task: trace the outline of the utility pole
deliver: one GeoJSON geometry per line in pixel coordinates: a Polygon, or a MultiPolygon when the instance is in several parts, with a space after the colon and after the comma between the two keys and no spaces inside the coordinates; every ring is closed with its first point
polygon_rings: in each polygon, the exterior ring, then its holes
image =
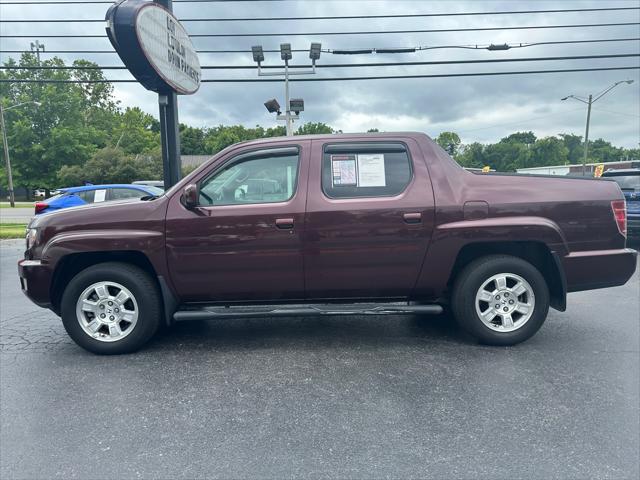
{"type": "Polygon", "coordinates": [[[4,117],[4,111],[14,108],[29,104],[34,104],[39,107],[42,103],[35,101],[30,101],[24,102],[5,108],[2,105],[1,98],[0,100],[0,127],[2,130],[3,146],[8,178],[8,183],[10,202],[10,207],[15,207],[15,198],[13,185],[12,172],[9,154],[9,150],[4,117]]]}
{"type": "MultiPolygon", "coordinates": [[[[158,94],[159,112],[161,133],[164,180],[164,185],[166,191],[181,179],[181,166],[179,130],[177,93],[172,90],[158,94]]],[[[160,5],[172,13],[172,0],[154,0],[160,5]]]]}
{"type": "Polygon", "coordinates": [[[13,184],[11,165],[10,161],[8,143],[5,124],[4,119],[4,109],[0,101],[0,126],[2,130],[3,145],[6,167],[7,171],[8,183],[10,206],[15,208],[15,198],[13,184]]]}
{"type": "Polygon", "coordinates": [[[588,100],[588,104],[586,126],[585,133],[584,152],[582,170],[582,176],[586,176],[586,164],[588,160],[589,132],[590,121],[591,111],[593,100],[592,94],[589,94],[588,100]]]}
{"type": "Polygon", "coordinates": [[[31,52],[36,54],[37,58],[38,66],[40,63],[40,51],[44,52],[45,50],[45,45],[39,43],[39,40],[36,40],[34,44],[34,42],[30,42],[31,52]]]}
{"type": "Polygon", "coordinates": [[[585,131],[584,152],[582,168],[582,176],[586,176],[586,164],[588,160],[588,142],[590,122],[592,104],[601,98],[614,88],[623,83],[632,84],[635,80],[627,80],[623,81],[618,81],[600,93],[596,94],[595,98],[591,93],[586,99],[580,96],[572,95],[567,96],[561,99],[562,102],[570,98],[579,101],[588,105],[585,131]]]}

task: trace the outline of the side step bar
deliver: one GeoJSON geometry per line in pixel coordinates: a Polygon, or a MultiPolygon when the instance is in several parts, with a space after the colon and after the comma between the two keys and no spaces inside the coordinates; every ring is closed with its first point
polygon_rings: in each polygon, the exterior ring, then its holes
{"type": "Polygon", "coordinates": [[[189,306],[178,310],[173,315],[174,321],[238,318],[284,317],[299,316],[338,315],[373,315],[410,314],[440,314],[444,309],[439,305],[412,305],[405,303],[357,303],[355,304],[301,304],[269,305],[257,306],[253,305],[225,306],[189,306]]]}

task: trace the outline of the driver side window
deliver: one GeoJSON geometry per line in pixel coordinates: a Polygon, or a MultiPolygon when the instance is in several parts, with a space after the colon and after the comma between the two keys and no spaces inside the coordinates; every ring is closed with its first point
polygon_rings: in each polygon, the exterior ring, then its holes
{"type": "Polygon", "coordinates": [[[297,181],[299,155],[295,153],[289,155],[267,156],[232,162],[227,166],[215,172],[201,183],[199,191],[199,204],[205,206],[250,204],[283,202],[292,198],[295,192],[297,181]]]}

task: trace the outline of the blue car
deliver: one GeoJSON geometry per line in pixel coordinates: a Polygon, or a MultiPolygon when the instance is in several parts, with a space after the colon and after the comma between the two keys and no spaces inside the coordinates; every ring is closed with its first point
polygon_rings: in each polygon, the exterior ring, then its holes
{"type": "Polygon", "coordinates": [[[629,169],[609,170],[603,173],[602,178],[610,178],[617,182],[625,196],[627,213],[627,230],[629,238],[640,238],[640,169],[639,168],[629,169]]]}
{"type": "Polygon", "coordinates": [[[57,194],[44,201],[36,202],[35,207],[35,215],[42,214],[66,208],[80,206],[95,203],[118,200],[137,199],[148,196],[156,196],[164,194],[164,190],[153,186],[128,184],[112,184],[108,185],[89,185],[77,187],[64,188],[57,190],[57,194]]]}

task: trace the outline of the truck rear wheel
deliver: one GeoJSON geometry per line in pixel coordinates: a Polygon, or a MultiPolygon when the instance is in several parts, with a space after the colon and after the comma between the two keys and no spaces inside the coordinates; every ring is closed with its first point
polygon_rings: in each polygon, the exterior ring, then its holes
{"type": "Polygon", "coordinates": [[[80,346],[94,353],[101,354],[120,354],[132,352],[143,346],[157,331],[161,316],[161,303],[157,286],[150,275],[138,267],[123,263],[109,262],[92,266],[78,273],[69,283],[62,296],[61,309],[62,322],[68,334],[80,346]]]}
{"type": "Polygon", "coordinates": [[[462,328],[482,343],[490,345],[513,345],[528,339],[538,331],[546,319],[549,307],[549,290],[543,275],[531,264],[519,258],[505,255],[491,255],[473,261],[462,270],[455,280],[451,298],[451,305],[454,317],[462,328]]]}

